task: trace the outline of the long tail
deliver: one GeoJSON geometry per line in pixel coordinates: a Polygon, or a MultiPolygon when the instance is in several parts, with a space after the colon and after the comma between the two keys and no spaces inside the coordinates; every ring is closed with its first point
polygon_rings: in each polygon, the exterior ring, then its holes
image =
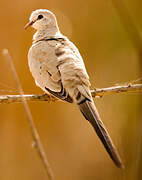
{"type": "Polygon", "coordinates": [[[92,102],[88,100],[85,100],[78,104],[80,110],[86,119],[87,120],[89,121],[95,130],[98,136],[102,142],[105,148],[109,155],[116,165],[116,166],[120,168],[124,168],[123,164],[119,155],[110,137],[101,120],[98,113],[96,108],[93,102],[92,102]]]}

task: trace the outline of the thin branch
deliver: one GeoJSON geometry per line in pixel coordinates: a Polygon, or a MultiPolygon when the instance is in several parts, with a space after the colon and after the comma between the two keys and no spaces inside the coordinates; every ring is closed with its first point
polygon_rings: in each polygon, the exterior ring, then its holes
{"type": "MultiPolygon", "coordinates": [[[[101,97],[107,95],[122,93],[142,93],[142,84],[127,84],[129,85],[116,86],[105,88],[98,88],[94,90],[91,91],[93,97],[101,97]]],[[[42,94],[36,95],[38,94],[33,94],[31,95],[1,95],[0,98],[0,104],[6,104],[18,102],[22,102],[22,98],[23,96],[25,100],[30,101],[42,101],[53,102],[59,99],[50,96],[46,94],[42,94]]]]}
{"type": "Polygon", "coordinates": [[[129,93],[134,93],[138,92],[136,93],[140,92],[138,93],[142,92],[142,84],[131,84],[130,82],[130,84],[118,86],[115,86],[106,88],[102,88],[94,90],[91,91],[93,97],[98,96],[102,97],[102,96],[111,94],[115,94],[124,92],[129,93]]]}
{"type": "Polygon", "coordinates": [[[11,57],[7,49],[4,49],[3,53],[5,57],[5,58],[8,62],[12,71],[17,87],[20,94],[21,101],[22,101],[26,112],[27,118],[28,119],[31,130],[32,136],[34,140],[35,146],[40,157],[42,161],[48,176],[50,180],[54,180],[54,177],[51,169],[47,158],[43,147],[37,131],[36,128],[36,127],[33,120],[32,115],[28,106],[25,96],[23,95],[24,93],[22,87],[21,87],[19,79],[15,68],[11,57]]]}

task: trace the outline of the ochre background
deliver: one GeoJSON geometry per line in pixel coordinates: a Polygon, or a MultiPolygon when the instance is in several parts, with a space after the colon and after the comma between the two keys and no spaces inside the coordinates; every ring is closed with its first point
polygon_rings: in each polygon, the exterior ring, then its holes
{"type": "MultiPolygon", "coordinates": [[[[32,11],[36,9],[43,8],[51,10],[56,14],[59,26],[62,32],[70,38],[78,47],[83,57],[89,74],[92,87],[107,87],[135,80],[141,76],[141,61],[128,33],[125,29],[116,10],[111,1],[101,0],[74,0],[70,1],[64,0],[26,0],[22,1],[18,0],[1,0],[0,5],[0,94],[18,94],[18,93],[11,70],[1,53],[3,48],[8,48],[12,57],[25,94],[35,94],[43,92],[36,86],[28,68],[27,57],[28,50],[32,42],[32,36],[34,32],[32,29],[24,30],[24,26],[28,21],[29,16],[32,11]]],[[[109,95],[95,100],[97,107],[104,122],[125,164],[125,170],[121,170],[115,167],[97,137],[92,128],[83,117],[75,105],[62,102],[49,103],[45,102],[28,102],[40,136],[56,179],[57,180],[140,180],[141,174],[142,159],[141,136],[142,123],[141,112],[141,98],[139,94],[121,94],[109,95]]],[[[48,179],[40,159],[32,145],[32,139],[29,126],[23,106],[20,102],[16,104],[0,104],[0,180],[44,180],[48,179]]],[[[125,0],[124,2],[140,34],[142,29],[142,10],[141,12],[142,2],[139,0],[125,0]]]]}

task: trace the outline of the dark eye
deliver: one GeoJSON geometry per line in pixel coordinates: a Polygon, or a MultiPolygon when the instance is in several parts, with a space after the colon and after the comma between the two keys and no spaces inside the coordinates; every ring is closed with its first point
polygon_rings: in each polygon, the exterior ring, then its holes
{"type": "Polygon", "coordinates": [[[38,19],[42,19],[43,17],[43,15],[38,15],[38,19]]]}

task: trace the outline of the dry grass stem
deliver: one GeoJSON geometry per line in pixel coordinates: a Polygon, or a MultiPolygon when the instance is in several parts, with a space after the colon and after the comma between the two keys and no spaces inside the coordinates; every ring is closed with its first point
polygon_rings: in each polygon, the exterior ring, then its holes
{"type": "Polygon", "coordinates": [[[27,117],[31,130],[32,135],[35,145],[37,151],[42,161],[48,176],[50,180],[54,180],[54,177],[50,166],[47,158],[43,147],[35,125],[33,120],[32,115],[28,106],[25,96],[23,95],[24,93],[22,87],[21,87],[19,79],[15,68],[11,57],[7,49],[4,49],[3,52],[3,54],[5,58],[9,64],[13,74],[18,90],[20,94],[21,103],[22,101],[26,112],[27,117]]]}

